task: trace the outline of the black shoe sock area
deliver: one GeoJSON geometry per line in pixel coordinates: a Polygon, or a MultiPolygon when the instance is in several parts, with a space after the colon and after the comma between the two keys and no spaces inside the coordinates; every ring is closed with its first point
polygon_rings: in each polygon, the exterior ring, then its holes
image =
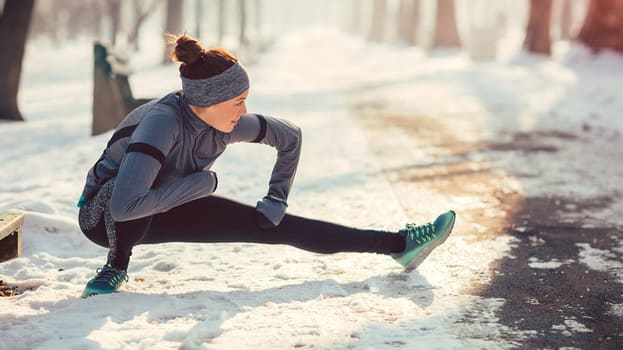
{"type": "Polygon", "coordinates": [[[117,257],[113,259],[108,259],[107,264],[114,268],[118,270],[127,271],[129,263],[130,258],[129,256],[127,257],[117,257]]]}
{"type": "Polygon", "coordinates": [[[406,248],[406,241],[404,237],[396,233],[392,239],[391,246],[392,253],[402,253],[406,248]]]}

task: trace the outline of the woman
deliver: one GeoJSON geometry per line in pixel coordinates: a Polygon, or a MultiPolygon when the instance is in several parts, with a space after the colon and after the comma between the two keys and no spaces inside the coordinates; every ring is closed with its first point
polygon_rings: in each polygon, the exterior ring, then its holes
{"type": "Polygon", "coordinates": [[[372,252],[390,255],[408,270],[413,269],[438,245],[446,239],[453,227],[455,214],[451,211],[441,215],[431,224],[417,226],[409,224],[397,233],[356,229],[286,214],[287,200],[298,164],[301,147],[301,130],[288,121],[257,114],[247,114],[245,100],[249,92],[249,78],[244,68],[233,55],[222,49],[204,49],[199,41],[187,35],[174,38],[175,48],[171,59],[182,63],[179,68],[183,90],[142,105],[125,117],[111,137],[103,154],[89,171],[80,201],[79,222],[81,229],[90,240],[109,249],[107,262],[86,285],[82,297],[115,292],[128,277],[126,273],[133,247],[138,244],[173,242],[245,242],[286,244],[317,253],[356,252],[372,252]],[[278,153],[271,176],[267,195],[253,207],[213,195],[218,185],[217,175],[209,169],[228,145],[235,142],[250,142],[266,144],[276,148],[278,153]]]}

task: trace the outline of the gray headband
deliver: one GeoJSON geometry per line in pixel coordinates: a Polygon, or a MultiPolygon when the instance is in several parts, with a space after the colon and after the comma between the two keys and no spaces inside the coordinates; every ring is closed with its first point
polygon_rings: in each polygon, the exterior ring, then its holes
{"type": "Polygon", "coordinates": [[[228,100],[237,96],[249,89],[249,78],[245,69],[238,63],[236,63],[220,74],[204,79],[189,79],[181,76],[183,90],[189,104],[204,107],[228,100]]]}

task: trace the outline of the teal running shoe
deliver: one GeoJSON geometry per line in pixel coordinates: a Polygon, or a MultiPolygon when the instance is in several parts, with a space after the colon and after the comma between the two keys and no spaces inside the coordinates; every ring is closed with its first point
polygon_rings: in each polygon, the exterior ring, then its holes
{"type": "Polygon", "coordinates": [[[424,225],[407,224],[405,228],[397,232],[406,239],[406,249],[401,253],[395,253],[391,256],[406,269],[404,271],[411,271],[417,268],[432,251],[435,248],[444,242],[450,234],[454,226],[456,214],[453,210],[440,215],[433,223],[428,223],[424,225]]]}
{"type": "Polygon", "coordinates": [[[102,294],[108,294],[116,292],[124,282],[128,282],[128,277],[125,271],[116,269],[108,264],[97,270],[96,276],[88,282],[82,294],[82,298],[86,298],[93,295],[102,294]]]}

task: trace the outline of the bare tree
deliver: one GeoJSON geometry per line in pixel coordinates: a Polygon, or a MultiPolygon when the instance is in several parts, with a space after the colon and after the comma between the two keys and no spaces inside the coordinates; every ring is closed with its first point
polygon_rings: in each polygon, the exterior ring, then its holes
{"type": "Polygon", "coordinates": [[[419,8],[420,4],[419,0],[401,0],[399,10],[399,25],[398,31],[399,37],[407,43],[412,45],[416,45],[417,39],[417,30],[419,22],[419,8]]]}
{"type": "Polygon", "coordinates": [[[90,11],[95,19],[93,24],[92,22],[93,30],[93,34],[94,38],[100,40],[98,41],[103,41],[102,25],[103,21],[102,17],[103,7],[104,6],[101,2],[97,1],[90,1],[90,11]]]}
{"type": "Polygon", "coordinates": [[[387,15],[387,0],[374,0],[373,3],[372,24],[370,30],[368,38],[372,41],[381,41],[385,38],[385,34],[387,15]]]}
{"type": "Polygon", "coordinates": [[[107,10],[108,16],[111,22],[110,33],[110,41],[113,46],[116,44],[117,36],[120,30],[121,24],[121,0],[109,0],[104,2],[107,10]]]}
{"type": "Polygon", "coordinates": [[[623,1],[619,0],[591,0],[584,23],[578,35],[578,39],[587,45],[595,51],[608,48],[623,52],[623,1]]]}
{"type": "Polygon", "coordinates": [[[362,1],[364,0],[351,0],[351,8],[349,20],[349,28],[348,28],[350,32],[356,35],[362,33],[362,20],[363,16],[362,14],[363,10],[363,6],[362,1]]]}
{"type": "MultiPolygon", "coordinates": [[[[165,24],[165,33],[180,34],[182,30],[183,8],[184,0],[167,0],[165,24]]],[[[166,63],[170,62],[170,54],[169,47],[165,44],[164,50],[163,61],[161,62],[166,63]]]]}
{"type": "Polygon", "coordinates": [[[247,46],[249,42],[247,32],[247,1],[245,0],[239,0],[240,22],[240,29],[239,42],[241,46],[247,46]]]}
{"type": "Polygon", "coordinates": [[[196,25],[195,33],[197,38],[201,38],[201,27],[203,15],[203,0],[195,0],[195,27],[196,25]]]}
{"type": "Polygon", "coordinates": [[[58,26],[59,18],[58,11],[59,7],[50,2],[43,2],[39,1],[34,4],[33,12],[31,22],[29,28],[29,34],[30,38],[34,38],[42,36],[50,39],[54,44],[58,44],[59,40],[59,33],[58,26]]]}
{"type": "Polygon", "coordinates": [[[128,36],[128,40],[133,49],[139,51],[139,45],[138,38],[141,27],[145,20],[156,8],[159,4],[161,0],[153,0],[149,1],[141,0],[134,0],[132,1],[134,16],[134,20],[129,30],[128,36]]]}
{"type": "Polygon", "coordinates": [[[528,52],[550,55],[551,53],[550,23],[552,4],[552,0],[530,0],[530,11],[528,23],[526,29],[526,35],[523,46],[528,52]]]}
{"type": "Polygon", "coordinates": [[[451,47],[460,47],[460,43],[455,16],[455,11],[454,0],[437,0],[437,10],[435,27],[432,48],[451,47]]]}
{"type": "Polygon", "coordinates": [[[73,39],[85,34],[90,38],[94,38],[101,39],[101,27],[103,9],[106,3],[100,0],[83,0],[79,1],[71,0],[56,0],[52,1],[36,1],[34,7],[29,32],[29,38],[42,37],[50,38],[54,44],[59,44],[69,39],[73,39]]]}
{"type": "Polygon", "coordinates": [[[258,43],[258,45],[261,41],[262,17],[262,1],[260,0],[255,0],[255,7],[254,11],[255,15],[255,37],[258,43]]]}
{"type": "Polygon", "coordinates": [[[497,42],[500,35],[504,30],[502,16],[500,8],[490,1],[477,1],[470,4],[470,8],[467,11],[468,18],[466,29],[468,33],[467,38],[463,43],[463,46],[472,60],[481,61],[492,60],[496,58],[497,48],[497,42]]]}
{"type": "Polygon", "coordinates": [[[219,45],[222,45],[223,43],[224,38],[225,34],[225,25],[226,21],[225,17],[226,13],[226,7],[225,9],[226,4],[225,0],[219,0],[219,15],[217,21],[218,19],[218,36],[217,41],[219,45]]]}
{"type": "Polygon", "coordinates": [[[572,14],[572,7],[571,0],[560,0],[560,39],[567,40],[571,38],[572,14]]]}
{"type": "Polygon", "coordinates": [[[59,0],[55,0],[52,6],[55,8],[62,4],[64,5],[64,20],[62,23],[67,32],[64,39],[73,39],[82,34],[87,33],[92,37],[98,34],[98,28],[100,24],[99,19],[101,15],[92,11],[93,7],[92,3],[96,1],[92,0],[88,1],[83,0],[79,1],[64,0],[59,3],[59,0]]]}
{"type": "Polygon", "coordinates": [[[0,78],[0,119],[4,119],[18,121],[23,121],[24,119],[18,107],[17,100],[23,59],[28,32],[34,6],[34,0],[5,0],[2,13],[0,17],[0,78]]]}

